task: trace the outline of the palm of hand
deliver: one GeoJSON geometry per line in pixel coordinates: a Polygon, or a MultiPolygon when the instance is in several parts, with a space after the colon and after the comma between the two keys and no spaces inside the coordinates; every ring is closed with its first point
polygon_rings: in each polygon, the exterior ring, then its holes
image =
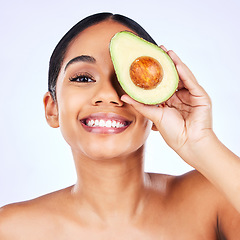
{"type": "Polygon", "coordinates": [[[163,47],[162,47],[169,55],[173,61],[178,72],[180,80],[178,89],[174,95],[162,105],[156,106],[145,105],[135,101],[126,95],[122,97],[123,101],[130,104],[138,111],[151,120],[154,124],[153,130],[158,130],[169,146],[177,152],[182,150],[186,146],[192,146],[208,135],[212,129],[211,104],[210,98],[203,88],[198,83],[192,72],[188,68],[173,51],[168,51],[163,47]]]}
{"type": "Polygon", "coordinates": [[[161,116],[155,124],[159,130],[165,140],[175,151],[179,151],[186,144],[193,144],[199,141],[207,135],[208,130],[212,128],[211,113],[211,103],[210,99],[203,89],[198,85],[197,94],[192,94],[188,89],[184,88],[179,89],[164,105],[161,109],[161,116]]]}
{"type": "Polygon", "coordinates": [[[179,151],[184,146],[188,144],[193,144],[198,142],[206,136],[212,128],[211,105],[211,101],[208,95],[202,87],[198,83],[194,75],[189,69],[173,51],[167,51],[165,47],[161,47],[169,54],[175,65],[179,75],[180,80],[177,92],[167,101],[162,106],[159,110],[159,118],[155,118],[156,122],[154,122],[156,126],[169,146],[171,146],[175,151],[179,151]]]}

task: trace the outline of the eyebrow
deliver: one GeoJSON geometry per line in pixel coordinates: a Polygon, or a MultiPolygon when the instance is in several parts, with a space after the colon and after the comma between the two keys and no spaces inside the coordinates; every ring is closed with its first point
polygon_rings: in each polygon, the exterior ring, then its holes
{"type": "Polygon", "coordinates": [[[94,57],[86,55],[80,55],[82,56],[78,56],[70,60],[66,65],[64,70],[66,71],[67,67],[72,64],[78,62],[82,62],[95,63],[96,61],[96,59],[94,57]]]}

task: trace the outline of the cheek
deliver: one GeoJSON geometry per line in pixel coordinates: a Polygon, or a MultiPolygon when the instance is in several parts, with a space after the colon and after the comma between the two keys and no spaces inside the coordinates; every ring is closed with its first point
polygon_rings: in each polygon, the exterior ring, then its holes
{"type": "Polygon", "coordinates": [[[64,90],[66,91],[62,91],[57,95],[59,119],[59,123],[60,129],[64,138],[68,143],[68,144],[72,145],[72,144],[75,140],[76,142],[77,134],[79,134],[80,121],[79,120],[82,108],[87,104],[87,100],[88,98],[86,93],[79,93],[79,91],[70,91],[64,90]]]}
{"type": "Polygon", "coordinates": [[[67,86],[60,89],[62,90],[58,92],[57,97],[58,104],[59,110],[59,116],[60,120],[66,118],[73,119],[75,114],[75,118],[78,118],[78,116],[83,107],[87,104],[88,104],[90,96],[88,91],[80,91],[80,89],[76,87],[67,86]]]}

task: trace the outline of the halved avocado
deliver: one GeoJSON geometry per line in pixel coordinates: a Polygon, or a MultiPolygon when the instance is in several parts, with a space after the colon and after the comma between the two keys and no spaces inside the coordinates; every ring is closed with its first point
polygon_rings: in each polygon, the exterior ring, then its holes
{"type": "Polygon", "coordinates": [[[119,83],[127,94],[137,101],[147,104],[158,104],[164,102],[172,96],[178,87],[179,77],[177,71],[173,62],[166,52],[159,47],[143,39],[128,31],[117,32],[111,40],[110,45],[110,54],[119,83]]]}

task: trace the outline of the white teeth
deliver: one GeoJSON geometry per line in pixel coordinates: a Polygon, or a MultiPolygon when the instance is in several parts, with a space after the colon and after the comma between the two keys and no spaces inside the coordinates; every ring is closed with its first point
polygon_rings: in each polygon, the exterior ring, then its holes
{"type": "Polygon", "coordinates": [[[92,121],[88,121],[87,125],[91,127],[94,125],[94,120],[90,120],[92,121]]]}
{"type": "Polygon", "coordinates": [[[107,120],[106,123],[106,127],[111,127],[112,123],[111,120],[107,120]]]}
{"type": "Polygon", "coordinates": [[[105,127],[105,125],[106,125],[104,120],[101,119],[99,122],[99,126],[101,127],[105,127]]]}
{"type": "Polygon", "coordinates": [[[111,127],[115,128],[117,124],[117,123],[114,119],[111,123],[111,127]]]}
{"type": "Polygon", "coordinates": [[[95,120],[94,122],[94,126],[99,126],[99,120],[95,120]]]}
{"type": "Polygon", "coordinates": [[[96,120],[91,119],[86,121],[86,125],[90,127],[105,127],[112,128],[110,127],[115,128],[121,128],[125,126],[124,124],[118,121],[114,120],[107,120],[99,119],[101,120],[96,119],[96,120]]]}
{"type": "Polygon", "coordinates": [[[94,124],[94,120],[91,120],[90,123],[91,125],[89,126],[93,126],[94,124]]]}

